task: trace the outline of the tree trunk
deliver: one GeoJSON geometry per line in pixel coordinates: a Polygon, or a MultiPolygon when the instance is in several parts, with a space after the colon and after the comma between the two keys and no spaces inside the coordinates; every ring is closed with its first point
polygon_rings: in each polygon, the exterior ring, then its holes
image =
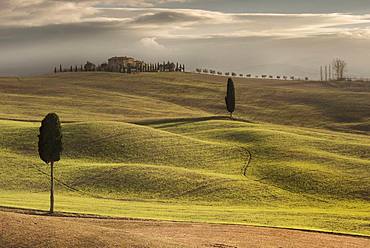
{"type": "Polygon", "coordinates": [[[230,112],[230,119],[233,119],[233,114],[234,113],[230,112]]]}
{"type": "Polygon", "coordinates": [[[50,166],[51,170],[50,187],[50,213],[53,213],[54,211],[54,162],[52,161],[50,166]]]}

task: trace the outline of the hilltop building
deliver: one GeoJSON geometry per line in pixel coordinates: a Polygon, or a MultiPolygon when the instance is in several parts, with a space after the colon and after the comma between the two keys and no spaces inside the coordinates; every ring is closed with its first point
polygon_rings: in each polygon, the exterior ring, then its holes
{"type": "MultiPolygon", "coordinates": [[[[79,70],[76,65],[75,72],[80,71],[95,71],[116,72],[125,73],[148,72],[185,72],[185,66],[178,63],[174,63],[169,61],[161,63],[146,63],[143,61],[137,60],[131,57],[123,56],[119,57],[115,56],[108,59],[108,62],[105,62],[100,65],[96,66],[96,65],[88,61],[86,63],[83,67],[82,64],[79,70]]],[[[63,67],[60,64],[60,72],[69,71],[73,71],[72,68],[69,70],[61,68],[63,67]]],[[[57,72],[56,67],[54,70],[55,74],[57,72]]]]}
{"type": "Polygon", "coordinates": [[[108,60],[108,71],[115,72],[122,72],[122,70],[127,70],[129,67],[130,69],[131,70],[138,70],[138,69],[143,67],[144,63],[143,61],[138,61],[131,57],[127,57],[126,56],[122,57],[113,57],[109,59],[108,60]]]}

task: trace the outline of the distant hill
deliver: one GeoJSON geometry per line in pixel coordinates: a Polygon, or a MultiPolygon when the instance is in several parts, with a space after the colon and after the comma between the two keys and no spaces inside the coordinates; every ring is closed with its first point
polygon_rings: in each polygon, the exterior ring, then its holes
{"type": "MultiPolygon", "coordinates": [[[[0,118],[9,118],[38,120],[50,110],[54,110],[60,114],[63,121],[109,120],[132,121],[149,119],[226,115],[224,100],[226,84],[226,77],[185,73],[147,73],[131,75],[115,73],[64,73],[60,74],[22,78],[0,78],[0,118]]],[[[284,81],[235,78],[237,104],[235,116],[251,121],[339,130],[349,132],[370,134],[370,84],[365,82],[359,83],[300,81],[284,81]]]]}

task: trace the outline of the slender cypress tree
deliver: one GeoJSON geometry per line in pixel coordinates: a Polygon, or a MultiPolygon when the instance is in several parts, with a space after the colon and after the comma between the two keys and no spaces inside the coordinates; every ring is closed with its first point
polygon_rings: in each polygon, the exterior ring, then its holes
{"type": "Polygon", "coordinates": [[[235,110],[235,90],[233,81],[230,77],[228,80],[227,87],[227,93],[225,97],[225,101],[227,109],[227,110],[230,114],[230,118],[232,119],[232,115],[235,110]]]}
{"type": "Polygon", "coordinates": [[[62,72],[62,65],[60,63],[60,70],[58,71],[62,72]]]}
{"type": "Polygon", "coordinates": [[[54,213],[54,162],[60,161],[60,157],[62,150],[62,133],[60,121],[58,115],[54,113],[49,113],[42,121],[41,126],[39,130],[40,134],[38,136],[39,139],[38,144],[38,150],[41,160],[45,162],[46,164],[50,164],[50,172],[51,170],[50,179],[50,213],[54,213]]]}
{"type": "Polygon", "coordinates": [[[54,71],[54,73],[57,73],[57,68],[55,66],[54,71]]]}

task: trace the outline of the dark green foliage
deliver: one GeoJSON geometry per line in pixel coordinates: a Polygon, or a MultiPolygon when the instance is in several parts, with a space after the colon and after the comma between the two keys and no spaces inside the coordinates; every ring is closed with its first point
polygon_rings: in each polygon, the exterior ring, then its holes
{"type": "Polygon", "coordinates": [[[49,113],[42,121],[40,129],[40,134],[38,135],[39,139],[38,144],[38,150],[40,158],[46,163],[54,162],[60,160],[60,155],[62,151],[62,133],[60,121],[58,115],[54,113],[49,113]]]}
{"type": "Polygon", "coordinates": [[[227,109],[227,110],[230,114],[231,119],[232,118],[232,114],[235,110],[235,90],[233,81],[230,77],[228,80],[227,87],[227,93],[225,97],[225,101],[227,109]]]}

